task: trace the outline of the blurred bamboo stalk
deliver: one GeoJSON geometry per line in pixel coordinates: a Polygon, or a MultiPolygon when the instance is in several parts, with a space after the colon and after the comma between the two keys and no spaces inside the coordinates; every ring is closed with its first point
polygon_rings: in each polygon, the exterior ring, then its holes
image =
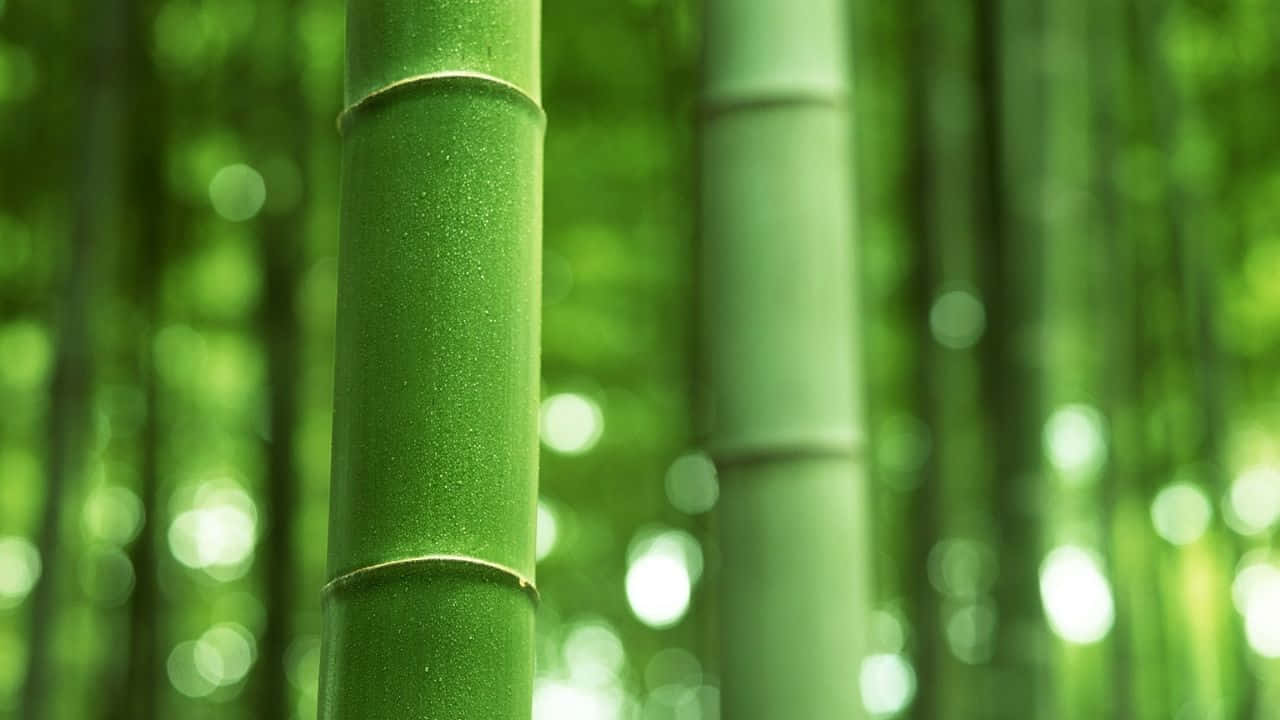
{"type": "MultiPolygon", "coordinates": [[[[254,674],[260,718],[286,718],[294,714],[285,660],[295,613],[296,553],[294,530],[299,494],[298,471],[294,461],[296,429],[299,417],[297,384],[299,380],[302,333],[295,302],[306,228],[307,192],[304,181],[302,191],[287,209],[265,216],[259,244],[264,275],[264,293],[259,311],[259,325],[267,359],[269,435],[266,451],[266,489],[263,495],[263,511],[267,519],[260,542],[265,551],[264,567],[266,622],[254,674]]],[[[307,178],[310,111],[302,90],[304,82],[299,35],[305,3],[301,0],[283,0],[291,31],[280,55],[284,70],[270,92],[284,111],[286,123],[278,126],[277,145],[302,178],[307,178]]]]}
{"type": "Polygon", "coordinates": [[[159,524],[159,460],[162,432],[159,383],[153,342],[162,317],[161,279],[166,269],[165,226],[173,218],[167,202],[157,201],[167,196],[164,161],[168,115],[167,98],[143,38],[154,19],[155,4],[144,0],[127,0],[130,8],[128,25],[131,100],[130,153],[128,192],[134,208],[149,208],[136,214],[136,256],[134,285],[141,324],[139,329],[138,376],[144,398],[145,415],[140,439],[139,496],[143,508],[142,527],[129,549],[129,559],[135,574],[135,585],[128,602],[129,643],[122,684],[114,695],[107,716],[115,720],[154,720],[157,716],[157,678],[165,677],[160,641],[161,623],[156,549],[164,542],[159,524]]]}
{"type": "Polygon", "coordinates": [[[993,661],[999,692],[989,698],[992,717],[1025,719],[1043,717],[1053,698],[1047,663],[1049,647],[1040,601],[1038,568],[1042,550],[1041,523],[1042,516],[1040,430],[1045,419],[1042,379],[1036,364],[1042,348],[1042,231],[1040,214],[1044,159],[1043,72],[1039,46],[1032,38],[1043,38],[1044,3],[1005,3],[1000,0],[974,0],[974,22],[978,96],[976,104],[979,152],[976,172],[979,191],[978,222],[981,259],[980,289],[986,305],[987,329],[979,346],[982,402],[987,414],[988,445],[995,498],[996,533],[1001,551],[999,573],[994,591],[998,615],[993,661]]]}
{"type": "Polygon", "coordinates": [[[722,559],[720,586],[723,715],[738,720],[789,717],[861,717],[856,678],[863,647],[870,577],[863,477],[863,431],[859,414],[852,260],[853,216],[844,3],[833,0],[780,3],[769,0],[708,0],[705,6],[705,62],[701,127],[701,267],[703,367],[707,389],[704,411],[708,447],[723,480],[719,516],[722,559]]]}
{"type": "Polygon", "coordinates": [[[86,62],[80,156],[73,200],[67,271],[56,309],[57,342],[50,383],[47,423],[45,491],[37,544],[45,572],[30,598],[31,614],[28,638],[27,673],[22,693],[21,716],[29,720],[43,720],[50,715],[53,644],[58,614],[58,576],[66,563],[61,519],[65,498],[81,470],[88,426],[92,380],[90,321],[94,263],[101,244],[117,226],[123,146],[123,93],[126,82],[124,57],[126,44],[129,0],[93,4],[91,12],[85,14],[86,62]]]}
{"type": "Polygon", "coordinates": [[[543,113],[540,104],[540,4],[535,0],[348,0],[346,110],[339,122],[344,136],[332,491],[319,710],[321,720],[387,720],[414,717],[519,720],[530,718],[533,668],[534,529],[538,454],[539,311],[543,113]]]}

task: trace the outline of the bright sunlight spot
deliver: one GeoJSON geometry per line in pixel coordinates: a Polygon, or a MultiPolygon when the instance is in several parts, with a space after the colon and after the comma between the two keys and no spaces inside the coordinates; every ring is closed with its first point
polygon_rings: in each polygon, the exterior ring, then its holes
{"type": "Polygon", "coordinates": [[[666,494],[673,507],[687,514],[699,514],[710,510],[716,503],[719,491],[716,468],[710,458],[704,453],[696,452],[683,455],[672,462],[665,475],[665,486],[666,494]]]}
{"type": "Polygon", "coordinates": [[[1199,539],[1208,529],[1212,515],[1212,508],[1209,500],[1203,491],[1195,484],[1184,482],[1177,482],[1165,486],[1156,496],[1151,505],[1151,517],[1156,532],[1165,540],[1175,545],[1187,545],[1199,539]]]}
{"type": "Polygon", "coordinates": [[[194,507],[178,515],[169,528],[168,539],[170,549],[176,559],[189,568],[202,569],[216,579],[229,580],[242,576],[251,558],[256,540],[256,509],[252,500],[244,491],[236,487],[205,483],[194,494],[194,507]]]}
{"type": "Polygon", "coordinates": [[[600,687],[615,684],[625,662],[625,654],[622,642],[612,627],[602,620],[583,622],[570,630],[564,642],[562,653],[572,684],[582,687],[600,687]]]}
{"type": "Polygon", "coordinates": [[[994,650],[994,637],[997,621],[996,609],[986,602],[976,602],[960,607],[952,612],[946,622],[945,632],[949,648],[956,658],[967,664],[980,664],[990,660],[994,650]]]}
{"type": "Polygon", "coordinates": [[[901,712],[911,703],[916,690],[916,680],[913,668],[906,658],[899,654],[885,653],[870,655],[863,660],[859,677],[860,689],[864,706],[871,715],[879,717],[891,716],[901,712]]]}
{"type": "Polygon", "coordinates": [[[143,521],[143,506],[137,495],[130,489],[120,486],[100,486],[90,493],[84,504],[82,519],[84,530],[90,539],[118,546],[123,546],[131,542],[141,529],[143,521]]]}
{"type": "Polygon", "coordinates": [[[18,536],[0,537],[0,608],[15,606],[23,601],[33,588],[41,576],[41,560],[37,548],[27,539],[18,536]]]}
{"type": "Polygon", "coordinates": [[[1074,644],[1093,644],[1103,639],[1110,630],[1114,620],[1114,606],[1110,587],[1092,554],[1078,547],[1062,546],[1051,551],[1042,563],[1040,573],[1040,587],[1042,600],[1051,628],[1063,639],[1074,644]]]}
{"type": "Polygon", "coordinates": [[[211,647],[192,641],[186,641],[176,645],[169,655],[166,664],[167,674],[172,685],[180,693],[188,697],[195,698],[205,697],[216,689],[217,685],[204,677],[203,673],[198,668],[202,665],[208,667],[221,661],[211,647]]]}
{"type": "Polygon", "coordinates": [[[216,686],[225,686],[237,683],[246,676],[254,660],[255,650],[253,636],[247,629],[237,623],[222,623],[209,628],[198,640],[194,656],[197,670],[203,679],[216,686]]]}
{"type": "Polygon", "coordinates": [[[1087,481],[1102,468],[1105,461],[1106,443],[1102,416],[1091,406],[1080,404],[1072,404],[1058,408],[1045,424],[1043,442],[1050,463],[1069,481],[1078,482],[1087,481]]]}
{"type": "Polygon", "coordinates": [[[568,455],[577,455],[589,451],[599,440],[603,432],[603,416],[598,405],[588,397],[574,393],[561,393],[550,396],[543,401],[541,411],[541,435],[543,443],[553,451],[568,455]]]}
{"type": "Polygon", "coordinates": [[[1245,614],[1250,601],[1256,590],[1274,581],[1280,581],[1280,569],[1271,561],[1268,551],[1259,549],[1246,553],[1240,562],[1238,570],[1232,584],[1232,595],[1234,606],[1241,615],[1245,614]]]}
{"type": "Polygon", "coordinates": [[[558,529],[556,514],[545,501],[539,500],[537,504],[536,533],[536,542],[535,549],[536,559],[540,561],[550,554],[556,546],[558,529]]]}
{"type": "Polygon", "coordinates": [[[1273,568],[1271,572],[1254,577],[1246,594],[1244,614],[1246,638],[1251,648],[1260,655],[1269,658],[1280,658],[1280,573],[1273,568]]]}
{"type": "Polygon", "coordinates": [[[263,178],[257,170],[245,164],[234,164],[222,168],[214,175],[209,186],[209,194],[212,205],[217,214],[225,219],[235,222],[246,221],[256,216],[264,205],[266,197],[266,190],[263,178]]]}
{"type": "Polygon", "coordinates": [[[951,349],[964,349],[972,347],[981,337],[985,329],[985,310],[982,302],[971,293],[959,289],[941,294],[935,301],[931,309],[929,318],[932,334],[938,343],[951,349]]]}
{"type": "Polygon", "coordinates": [[[896,613],[886,610],[876,610],[871,617],[870,648],[876,652],[889,653],[896,653],[901,651],[905,648],[906,640],[906,632],[903,622],[896,613]]]}
{"type": "Polygon", "coordinates": [[[1276,468],[1264,466],[1253,468],[1244,472],[1232,483],[1228,498],[1229,510],[1228,519],[1233,529],[1245,535],[1256,535],[1270,529],[1280,517],[1280,472],[1276,468]]]}
{"type": "Polygon", "coordinates": [[[675,529],[648,535],[643,533],[632,543],[625,583],[626,594],[632,611],[639,620],[653,628],[664,628],[674,625],[682,619],[689,606],[693,582],[700,576],[702,568],[701,550],[696,541],[687,533],[675,529]]]}
{"type": "Polygon", "coordinates": [[[555,680],[543,679],[534,683],[532,720],[565,720],[571,718],[579,718],[595,720],[621,720],[624,695],[616,687],[586,688],[555,680]]]}
{"type": "Polygon", "coordinates": [[[1250,647],[1259,655],[1269,658],[1280,658],[1280,569],[1271,560],[1266,550],[1256,550],[1246,555],[1232,584],[1232,596],[1236,608],[1244,618],[1245,637],[1250,647]]]}

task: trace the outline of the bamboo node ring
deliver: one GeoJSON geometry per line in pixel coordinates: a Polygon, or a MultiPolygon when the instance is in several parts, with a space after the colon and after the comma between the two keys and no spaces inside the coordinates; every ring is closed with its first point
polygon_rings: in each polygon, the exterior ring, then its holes
{"type": "Polygon", "coordinates": [[[501,78],[481,72],[460,70],[452,70],[418,74],[403,78],[376,88],[351,103],[338,114],[336,124],[340,134],[354,112],[374,101],[396,92],[416,86],[443,81],[473,81],[506,91],[536,111],[540,117],[545,118],[545,112],[539,100],[519,85],[501,78]]]}
{"type": "Polygon", "coordinates": [[[533,581],[517,570],[502,564],[466,555],[433,554],[387,561],[357,568],[338,575],[325,584],[321,590],[322,599],[327,598],[340,587],[363,580],[372,580],[388,571],[399,570],[409,570],[424,566],[456,566],[473,569],[479,569],[512,582],[536,603],[541,599],[533,581]]]}

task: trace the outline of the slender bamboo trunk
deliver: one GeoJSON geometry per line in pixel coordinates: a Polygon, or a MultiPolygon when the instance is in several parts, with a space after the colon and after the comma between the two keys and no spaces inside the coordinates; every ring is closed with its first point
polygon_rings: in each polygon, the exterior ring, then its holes
{"type": "Polygon", "coordinates": [[[940,425],[937,345],[930,328],[929,313],[940,284],[936,264],[941,253],[934,228],[934,205],[937,181],[933,155],[937,150],[929,125],[934,107],[930,93],[935,41],[933,21],[937,8],[925,0],[915,0],[903,11],[909,42],[905,42],[909,108],[907,114],[909,162],[903,187],[904,207],[913,242],[910,299],[916,365],[912,396],[913,410],[929,429],[935,442],[917,470],[918,484],[912,494],[906,556],[910,599],[908,608],[914,639],[913,658],[918,688],[910,712],[915,720],[936,720],[941,717],[939,703],[942,679],[939,645],[942,633],[938,595],[929,579],[929,555],[940,538],[942,514],[941,454],[938,447],[940,425]]]}
{"type": "Polygon", "coordinates": [[[1129,372],[1129,360],[1135,350],[1128,323],[1133,305],[1130,298],[1128,249],[1122,246],[1120,222],[1120,200],[1114,174],[1119,132],[1116,88],[1120,17],[1112,0],[1093,0],[1088,4],[1089,56],[1087,71],[1094,153],[1090,181],[1097,199],[1096,220],[1099,247],[1107,262],[1102,284],[1107,311],[1101,321],[1106,356],[1101,384],[1104,414],[1110,419],[1111,435],[1108,460],[1102,479],[1103,485],[1100,508],[1105,552],[1115,591],[1115,628],[1108,640],[1110,706],[1115,717],[1137,718],[1141,705],[1135,691],[1133,668],[1135,660],[1133,609],[1127,585],[1132,582],[1134,553],[1127,545],[1124,509],[1134,504],[1129,438],[1121,439],[1131,420],[1134,382],[1129,372]]]}
{"type": "MultiPolygon", "coordinates": [[[[287,211],[267,214],[261,225],[261,261],[264,272],[264,290],[258,323],[266,350],[270,434],[266,449],[267,479],[262,508],[267,519],[262,537],[266,621],[253,678],[260,718],[285,718],[293,714],[285,660],[295,608],[296,554],[293,519],[297,510],[299,483],[294,457],[294,430],[299,417],[297,385],[300,368],[301,331],[294,301],[305,228],[307,203],[305,190],[287,211]]],[[[290,35],[281,54],[288,69],[271,93],[289,121],[278,129],[281,148],[306,179],[308,135],[311,117],[302,91],[303,81],[294,35],[290,35]]],[[[300,0],[285,0],[291,28],[299,22],[300,0]]]]}
{"type": "Polygon", "coordinates": [[[770,0],[708,0],[706,7],[704,102],[701,124],[702,323],[708,448],[719,468],[723,491],[720,507],[723,706],[727,718],[856,717],[862,714],[855,682],[869,595],[861,428],[858,422],[851,253],[852,213],[843,3],[827,0],[781,3],[770,0]]]}
{"type": "Polygon", "coordinates": [[[128,15],[130,91],[128,192],[132,207],[147,210],[135,212],[136,241],[133,284],[142,321],[138,332],[137,368],[146,410],[140,438],[139,493],[144,512],[142,529],[128,550],[135,575],[135,586],[128,602],[129,640],[123,682],[105,715],[113,720],[154,720],[158,716],[156,678],[164,676],[163,655],[159,648],[160,609],[156,550],[163,537],[159,526],[159,455],[161,442],[160,387],[152,344],[161,320],[160,279],[165,271],[165,224],[173,218],[167,208],[164,170],[165,126],[168,117],[167,100],[143,38],[147,37],[155,6],[146,0],[128,0],[128,15]]]}
{"type": "Polygon", "coordinates": [[[544,118],[539,101],[539,3],[532,0],[348,0],[346,109],[340,119],[344,147],[333,466],[319,717],[325,720],[408,718],[526,719],[530,717],[533,669],[534,525],[536,496],[542,145],[544,118]]]}
{"type": "Polygon", "coordinates": [[[64,566],[61,517],[65,495],[81,469],[90,403],[91,377],[90,303],[96,250],[115,219],[116,186],[120,157],[121,97],[126,5],[120,0],[95,4],[84,27],[86,37],[90,38],[81,139],[83,146],[78,164],[67,272],[57,311],[57,346],[49,388],[44,503],[37,542],[45,573],[32,595],[27,674],[22,695],[21,716],[29,720],[42,720],[51,714],[52,693],[56,691],[56,671],[51,665],[51,647],[57,614],[57,579],[64,566]]]}
{"type": "Polygon", "coordinates": [[[164,148],[165,98],[144,44],[137,41],[149,26],[150,12],[143,12],[143,0],[131,0],[131,34],[132,102],[129,191],[136,209],[151,206],[148,211],[137,213],[136,279],[137,299],[144,320],[140,329],[137,359],[146,412],[140,439],[139,494],[144,510],[142,529],[128,551],[135,574],[135,586],[129,600],[129,642],[123,686],[114,698],[108,716],[115,720],[154,720],[157,716],[157,692],[155,678],[165,676],[159,648],[160,611],[156,549],[162,538],[159,526],[159,454],[161,441],[160,390],[152,345],[161,317],[160,279],[165,267],[164,238],[166,222],[171,218],[165,202],[156,202],[166,194],[164,174],[164,148]]]}
{"type": "MultiPolygon", "coordinates": [[[[1050,706],[1044,657],[1046,649],[1038,586],[1040,538],[1037,527],[1039,504],[1039,429],[1044,420],[1035,357],[1039,350],[1036,340],[1041,307],[1039,229],[1032,219],[1038,211],[1041,117],[1025,88],[1039,85],[1023,76],[1019,87],[1009,88],[1005,73],[1028,72],[1028,68],[1010,68],[1000,58],[1008,56],[1005,41],[1006,9],[1002,0],[975,0],[975,37],[979,125],[980,233],[983,258],[981,285],[987,308],[987,330],[980,345],[982,396],[989,416],[990,450],[993,463],[997,532],[1001,550],[999,574],[994,592],[999,616],[993,663],[999,674],[1000,693],[990,701],[997,717],[1035,718],[1038,708],[1050,706]],[[1011,98],[1018,100],[1027,126],[1012,129],[1006,119],[1011,98]],[[1026,153],[1018,167],[1011,161],[1010,146],[1026,153]]],[[[1028,15],[1027,24],[1039,23],[1039,4],[1017,8],[1028,15]]]]}

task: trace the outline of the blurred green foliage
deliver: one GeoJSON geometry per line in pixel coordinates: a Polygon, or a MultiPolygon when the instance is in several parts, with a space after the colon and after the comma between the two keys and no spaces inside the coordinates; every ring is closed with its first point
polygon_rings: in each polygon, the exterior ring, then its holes
{"type": "MultiPolygon", "coordinates": [[[[1035,0],[1029,3],[851,1],[860,218],[858,244],[876,522],[875,562],[880,608],[866,622],[874,654],[847,672],[873,715],[931,718],[1268,718],[1280,710],[1280,567],[1272,543],[1280,508],[1280,431],[1274,370],[1280,341],[1280,52],[1280,15],[1269,0],[1035,0]],[[985,369],[995,340],[1013,349],[1030,382],[1001,385],[985,369]],[[1002,606],[1003,584],[1016,575],[1039,579],[1035,606],[1002,606]],[[1038,409],[1033,422],[1007,427],[992,399],[1010,396],[1038,409]],[[1007,245],[994,257],[988,199],[1002,197],[1007,245]],[[1000,457],[1018,450],[1037,459],[1024,476],[1000,477],[1000,457]],[[1010,296],[1035,311],[1025,325],[998,324],[1010,296]],[[1030,517],[1031,536],[1006,538],[1009,506],[1030,517]],[[997,120],[998,174],[983,170],[984,142],[997,120]],[[984,51],[995,56],[997,85],[981,73],[984,51]],[[1027,663],[1014,670],[1000,648],[1013,646],[1027,663]]],[[[108,0],[92,4],[0,0],[0,717],[21,717],[34,642],[43,643],[45,717],[264,718],[268,684],[284,686],[296,718],[314,718],[331,418],[343,9],[340,0],[108,0]],[[285,455],[296,483],[285,542],[291,603],[278,656],[263,656],[270,599],[261,538],[282,520],[262,510],[280,478],[270,475],[273,353],[286,355],[297,414],[285,455]],[[274,344],[264,247],[296,237],[285,274],[292,345],[274,344]],[[153,715],[137,710],[139,687],[153,696],[153,715]]],[[[714,476],[692,438],[693,159],[699,18],[694,0],[560,1],[543,8],[546,145],[543,413],[536,718],[716,718],[714,476]]]]}

